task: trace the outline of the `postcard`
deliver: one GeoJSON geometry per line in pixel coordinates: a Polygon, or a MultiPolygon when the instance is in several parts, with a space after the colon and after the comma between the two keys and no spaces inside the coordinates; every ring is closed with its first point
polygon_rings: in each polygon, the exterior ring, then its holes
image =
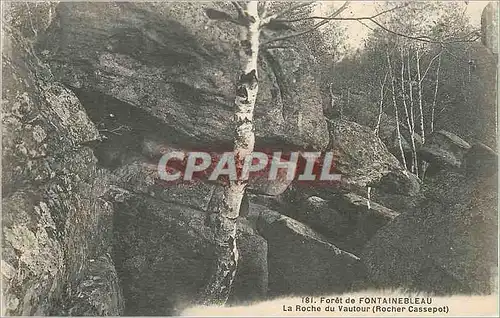
{"type": "Polygon", "coordinates": [[[176,1],[2,1],[2,168],[2,197],[1,316],[337,316],[427,316],[431,317],[498,316],[498,22],[499,4],[495,1],[176,1]]]}

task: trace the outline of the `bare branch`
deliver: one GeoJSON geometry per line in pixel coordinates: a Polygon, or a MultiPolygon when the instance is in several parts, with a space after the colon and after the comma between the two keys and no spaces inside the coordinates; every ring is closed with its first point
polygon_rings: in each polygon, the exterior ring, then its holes
{"type": "Polygon", "coordinates": [[[369,26],[365,23],[362,21],[357,21],[364,26],[372,31],[375,31],[375,29],[369,26]]]}
{"type": "Polygon", "coordinates": [[[412,36],[395,31],[388,28],[384,26],[380,23],[373,19],[367,19],[378,26],[385,31],[389,33],[409,39],[423,42],[439,44],[463,43],[466,42],[473,42],[477,41],[480,37],[477,37],[469,39],[460,39],[444,41],[442,40],[436,40],[431,38],[427,36],[412,36]]]}
{"type": "Polygon", "coordinates": [[[244,17],[245,16],[244,11],[244,10],[240,4],[236,1],[232,1],[233,6],[234,6],[238,13],[238,16],[240,19],[244,17]]]}
{"type": "Polygon", "coordinates": [[[268,23],[272,20],[274,20],[296,10],[310,5],[314,3],[314,1],[307,1],[309,2],[298,3],[289,8],[286,9],[278,13],[267,16],[263,16],[261,25],[264,25],[268,23]]]}
{"type": "Polygon", "coordinates": [[[412,36],[405,34],[389,29],[381,24],[375,20],[371,19],[367,19],[370,21],[375,24],[382,29],[387,32],[395,35],[414,40],[430,43],[443,43],[440,41],[435,41],[426,36],[412,36]]]}
{"type": "Polygon", "coordinates": [[[406,7],[410,5],[410,2],[407,2],[400,6],[396,6],[396,7],[390,9],[384,10],[370,17],[372,18],[372,19],[384,14],[389,13],[393,11],[401,9],[406,7]]]}
{"type": "Polygon", "coordinates": [[[269,1],[265,1],[263,2],[259,2],[261,10],[260,11],[260,17],[265,17],[267,16],[270,3],[269,1]]]}
{"type": "Polygon", "coordinates": [[[417,48],[416,52],[416,56],[417,64],[416,62],[417,69],[418,89],[419,102],[420,122],[420,130],[423,145],[425,142],[425,128],[424,121],[423,104],[423,100],[422,81],[420,67],[419,48],[417,48]]]}
{"type": "MultiPolygon", "coordinates": [[[[464,59],[456,55],[449,50],[448,47],[444,46],[442,46],[442,49],[448,53],[448,55],[449,55],[454,58],[457,62],[462,63],[464,62],[464,59]]],[[[467,51],[472,47],[472,43],[465,48],[466,52],[467,51]]],[[[465,63],[467,63],[466,61],[465,63]]]]}
{"type": "Polygon", "coordinates": [[[442,48],[441,51],[433,57],[429,63],[429,64],[424,72],[424,73],[421,78],[421,81],[423,81],[429,70],[435,60],[442,54],[443,50],[442,48]]]}
{"type": "Polygon", "coordinates": [[[401,137],[399,117],[398,109],[396,100],[395,85],[395,78],[393,72],[389,51],[386,45],[386,57],[388,68],[389,74],[391,81],[391,86],[392,98],[394,110],[396,125],[396,136],[399,146],[400,153],[403,166],[406,171],[407,169],[407,165],[405,156],[402,144],[402,139],[401,137]]]}
{"type": "Polygon", "coordinates": [[[292,46],[278,45],[276,46],[267,46],[266,49],[289,49],[293,48],[292,46]]]}
{"type": "Polygon", "coordinates": [[[309,33],[328,23],[330,19],[332,19],[336,16],[338,15],[347,8],[350,2],[351,1],[346,1],[342,6],[333,13],[325,20],[318,23],[314,25],[309,29],[307,30],[294,33],[271,39],[261,44],[263,46],[273,42],[280,41],[299,36],[309,33]]]}
{"type": "Polygon", "coordinates": [[[127,131],[131,131],[131,128],[127,126],[123,125],[120,125],[119,127],[112,129],[99,129],[99,132],[104,132],[111,133],[117,135],[122,135],[122,133],[120,132],[127,131]]]}
{"type": "Polygon", "coordinates": [[[276,19],[276,21],[281,22],[286,22],[290,23],[295,22],[307,20],[321,19],[338,20],[367,20],[372,19],[384,14],[400,9],[407,7],[410,4],[409,3],[382,11],[374,15],[354,18],[336,18],[334,17],[338,14],[327,16],[329,17],[323,17],[315,16],[302,18],[292,19],[276,19]]]}
{"type": "Polygon", "coordinates": [[[374,132],[378,137],[379,133],[382,115],[383,113],[383,103],[385,95],[385,87],[389,73],[389,70],[387,70],[385,74],[384,79],[381,85],[380,93],[379,112],[377,123],[375,128],[374,132]]]}
{"type": "MultiPolygon", "coordinates": [[[[375,18],[381,15],[397,10],[407,7],[409,3],[382,11],[374,15],[370,16],[345,18],[337,17],[338,13],[327,17],[314,16],[294,19],[275,19],[275,22],[290,23],[307,20],[321,19],[323,22],[331,20],[336,21],[357,21],[368,28],[368,26],[361,21],[370,21],[385,31],[389,33],[409,39],[423,42],[443,44],[448,43],[452,43],[475,42],[480,38],[475,31],[468,34],[463,38],[459,39],[439,40],[431,38],[427,36],[413,36],[398,32],[390,29],[378,22],[375,18]]],[[[318,25],[320,22],[304,33],[299,32],[299,33],[293,36],[301,35],[311,31],[316,28],[324,24],[318,25]]],[[[282,38],[278,38],[275,40],[282,40],[282,38]]]]}

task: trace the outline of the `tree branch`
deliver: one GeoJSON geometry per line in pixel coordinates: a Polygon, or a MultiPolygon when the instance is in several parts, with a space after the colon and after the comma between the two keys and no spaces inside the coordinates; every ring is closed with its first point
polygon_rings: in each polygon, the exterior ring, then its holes
{"type": "Polygon", "coordinates": [[[327,17],[321,17],[315,16],[302,18],[292,19],[276,19],[277,22],[289,23],[307,20],[320,19],[341,20],[365,20],[372,19],[384,14],[400,9],[407,7],[410,3],[406,3],[406,4],[382,11],[374,15],[355,18],[335,18],[336,14],[335,13],[327,17]]]}
{"type": "Polygon", "coordinates": [[[476,42],[480,37],[474,31],[466,35],[468,36],[473,35],[475,37],[459,39],[451,39],[446,41],[433,39],[427,36],[413,36],[398,32],[390,29],[378,22],[375,18],[383,14],[407,7],[409,3],[406,4],[382,11],[374,15],[370,16],[346,18],[338,17],[336,13],[330,16],[326,17],[315,16],[295,19],[276,19],[273,21],[284,23],[290,23],[307,20],[320,19],[324,21],[318,23],[309,30],[292,35],[272,40],[271,41],[286,39],[290,37],[297,36],[307,33],[325,24],[325,21],[357,21],[367,27],[367,25],[360,22],[366,20],[372,22],[383,30],[389,33],[409,39],[423,42],[432,43],[444,44],[468,42],[476,42]]]}
{"type": "MultiPolygon", "coordinates": [[[[390,29],[386,27],[372,18],[368,18],[365,20],[368,20],[375,24],[386,32],[399,36],[409,39],[418,41],[443,45],[444,44],[461,43],[474,42],[478,40],[481,36],[475,36],[474,38],[466,39],[462,39],[450,40],[446,41],[433,39],[427,36],[412,36],[401,33],[390,29]]],[[[334,18],[331,20],[354,20],[360,22],[365,18],[334,18]]]]}
{"type": "Polygon", "coordinates": [[[237,1],[233,1],[231,2],[237,11],[238,15],[238,16],[240,19],[244,17],[245,16],[244,11],[240,4],[237,1]]]}
{"type": "Polygon", "coordinates": [[[431,110],[431,133],[434,132],[435,112],[436,103],[437,99],[439,84],[439,77],[441,62],[441,54],[439,54],[439,56],[436,74],[435,87],[433,102],[431,110]]]}
{"type": "MultiPolygon", "coordinates": [[[[325,20],[318,23],[314,25],[309,29],[304,31],[301,31],[283,36],[272,39],[269,40],[261,44],[263,46],[273,42],[280,41],[299,36],[309,33],[328,23],[330,19],[334,19],[333,18],[338,15],[347,8],[350,2],[351,1],[345,1],[343,5],[337,10],[333,13],[325,20]]],[[[273,20],[276,21],[278,20],[273,20]]]]}
{"type": "Polygon", "coordinates": [[[433,57],[429,63],[429,64],[424,72],[424,73],[421,78],[421,81],[423,81],[429,70],[433,63],[436,59],[437,58],[442,54],[443,50],[442,48],[441,50],[437,55],[433,57]]]}
{"type": "Polygon", "coordinates": [[[290,46],[282,45],[277,45],[275,46],[267,46],[266,49],[290,49],[294,47],[290,46]]]}
{"type": "Polygon", "coordinates": [[[300,8],[308,6],[314,3],[314,1],[307,1],[309,2],[297,3],[297,4],[278,13],[263,17],[261,25],[263,25],[268,24],[271,20],[275,20],[279,17],[283,16],[288,13],[292,12],[300,8]]]}
{"type": "Polygon", "coordinates": [[[389,70],[387,70],[385,74],[383,82],[381,83],[380,96],[379,109],[379,113],[377,123],[374,132],[378,137],[380,128],[381,120],[383,112],[383,103],[385,95],[385,84],[386,84],[389,73],[389,70]]]}
{"type": "MultiPolygon", "coordinates": [[[[375,20],[371,18],[365,19],[368,20],[376,25],[385,31],[389,33],[409,39],[423,42],[439,44],[463,43],[466,42],[475,42],[480,37],[476,36],[475,38],[467,39],[460,39],[448,41],[438,40],[433,39],[427,36],[412,36],[395,31],[388,28],[383,25],[375,20]]],[[[358,19],[360,18],[335,18],[331,20],[354,20],[359,22],[361,20],[365,20],[364,18],[358,19]]]]}
{"type": "Polygon", "coordinates": [[[268,8],[270,3],[269,1],[265,1],[263,2],[259,2],[260,6],[260,11],[259,13],[261,18],[266,17],[268,13],[268,8]]]}
{"type": "Polygon", "coordinates": [[[369,26],[365,23],[362,21],[357,21],[364,26],[372,31],[375,31],[375,29],[369,26]]]}
{"type": "Polygon", "coordinates": [[[131,128],[127,126],[123,125],[120,125],[119,127],[112,129],[100,129],[97,131],[104,133],[111,133],[117,135],[122,135],[121,132],[124,131],[131,131],[131,128]]]}

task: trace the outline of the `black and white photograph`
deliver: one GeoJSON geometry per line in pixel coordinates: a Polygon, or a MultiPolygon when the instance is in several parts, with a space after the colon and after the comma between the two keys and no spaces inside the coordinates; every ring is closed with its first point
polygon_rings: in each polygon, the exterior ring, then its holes
{"type": "Polygon", "coordinates": [[[498,70],[499,2],[493,1],[64,1],[1,1],[1,150],[1,316],[258,316],[345,317],[412,316],[452,317],[473,316],[498,317],[498,70]]]}

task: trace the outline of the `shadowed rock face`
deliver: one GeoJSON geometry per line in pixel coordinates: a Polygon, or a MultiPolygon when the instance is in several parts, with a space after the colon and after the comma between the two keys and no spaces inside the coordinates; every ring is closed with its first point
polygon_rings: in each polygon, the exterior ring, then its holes
{"type": "Polygon", "coordinates": [[[498,221],[497,208],[497,174],[493,173],[486,177],[469,175],[462,170],[448,170],[441,170],[426,180],[424,187],[426,200],[412,213],[403,214],[390,224],[379,231],[365,248],[362,257],[368,269],[368,275],[377,287],[402,287],[443,295],[458,294],[490,294],[494,287],[492,280],[495,276],[494,269],[499,265],[496,253],[498,221]]]}
{"type": "Polygon", "coordinates": [[[455,134],[441,130],[430,135],[423,146],[419,151],[420,156],[431,165],[437,168],[446,166],[458,168],[461,166],[464,154],[470,147],[470,145],[455,134]]]}
{"type": "MultiPolygon", "coordinates": [[[[187,206],[145,196],[131,194],[122,202],[116,204],[115,225],[116,225],[115,258],[124,288],[127,315],[162,315],[177,314],[185,308],[196,303],[212,272],[211,266],[214,259],[214,237],[212,229],[206,225],[206,214],[202,211],[191,208],[187,206]]],[[[267,242],[250,228],[245,220],[240,220],[237,240],[240,256],[239,265],[230,301],[253,301],[261,299],[267,294],[267,242]]]]}
{"type": "Polygon", "coordinates": [[[399,180],[401,186],[406,189],[405,193],[414,194],[418,191],[419,185],[415,177],[403,169],[402,165],[398,161],[387,149],[380,139],[368,127],[357,124],[358,123],[342,120],[329,121],[330,139],[330,147],[336,157],[335,160],[335,168],[336,172],[342,174],[342,182],[346,187],[357,188],[365,188],[368,186],[377,187],[383,177],[390,173],[393,174],[391,178],[399,180]]]}
{"type": "MultiPolygon", "coordinates": [[[[238,38],[233,25],[218,21],[209,21],[204,12],[204,8],[218,6],[214,4],[175,3],[62,3],[57,8],[57,20],[48,31],[45,40],[39,41],[38,51],[42,52],[45,60],[49,62],[56,77],[66,84],[84,91],[97,92],[119,100],[142,110],[151,115],[173,132],[172,139],[179,135],[199,146],[209,143],[214,146],[221,145],[230,149],[234,130],[228,123],[232,118],[235,80],[237,76],[238,62],[235,50],[238,38]]],[[[328,143],[327,127],[323,117],[320,94],[314,79],[308,70],[314,65],[314,61],[303,45],[298,51],[294,49],[273,49],[263,53],[259,71],[260,87],[256,110],[256,124],[257,146],[323,149],[328,143]]]]}
{"type": "Polygon", "coordinates": [[[269,292],[271,296],[294,295],[316,295],[337,292],[341,293],[348,291],[352,284],[363,277],[364,272],[358,257],[329,243],[325,238],[307,226],[300,222],[259,205],[251,205],[253,213],[258,213],[257,228],[260,234],[267,240],[269,248],[268,256],[269,276],[269,292]]]}
{"type": "MultiPolygon", "coordinates": [[[[18,15],[19,5],[6,6],[12,22],[2,23],[5,45],[2,51],[2,93],[3,97],[2,110],[2,276],[2,315],[63,315],[63,304],[72,302],[88,272],[92,261],[110,251],[112,227],[112,206],[100,197],[108,188],[107,173],[97,167],[96,160],[87,143],[94,141],[98,138],[97,128],[90,120],[80,102],[72,92],[54,79],[46,65],[42,64],[33,52],[23,16],[18,15]]],[[[117,316],[123,312],[120,287],[114,282],[102,276],[103,289],[114,293],[113,300],[98,296],[80,295],[79,301],[72,306],[75,312],[109,313],[117,316]]],[[[45,17],[50,16],[52,6],[40,5],[29,31],[40,32],[51,22],[45,17]]],[[[113,265],[95,264],[93,269],[116,276],[113,265]]]]}
{"type": "Polygon", "coordinates": [[[463,166],[466,170],[468,174],[473,176],[480,177],[487,177],[493,174],[495,174],[498,168],[498,157],[497,153],[487,146],[481,143],[474,143],[464,156],[463,162],[463,166]]]}
{"type": "Polygon", "coordinates": [[[374,202],[369,202],[367,198],[362,197],[353,193],[330,195],[327,200],[314,196],[308,198],[295,204],[292,204],[282,212],[287,215],[306,224],[323,235],[331,242],[343,249],[356,253],[360,251],[370,238],[382,227],[397,217],[400,214],[374,202]]]}
{"type": "Polygon", "coordinates": [[[496,1],[492,1],[484,8],[481,17],[481,41],[483,45],[484,45],[495,54],[498,56],[498,4],[496,1]]]}
{"type": "Polygon", "coordinates": [[[70,316],[116,316],[121,315],[124,311],[124,299],[118,276],[115,269],[115,265],[110,255],[107,253],[97,259],[90,259],[89,264],[84,277],[75,289],[75,293],[77,296],[70,299],[63,306],[64,309],[62,314],[70,316]]]}
{"type": "Polygon", "coordinates": [[[344,120],[330,121],[331,148],[336,156],[335,163],[335,171],[343,176],[341,183],[333,186],[293,183],[281,197],[283,204],[279,212],[302,222],[327,238],[331,243],[344,249],[355,253],[361,250],[368,241],[377,231],[397,217],[401,213],[406,213],[415,207],[420,195],[420,182],[418,178],[404,169],[394,156],[390,153],[382,142],[368,127],[344,120]],[[399,208],[394,211],[393,206],[399,208]]]}

